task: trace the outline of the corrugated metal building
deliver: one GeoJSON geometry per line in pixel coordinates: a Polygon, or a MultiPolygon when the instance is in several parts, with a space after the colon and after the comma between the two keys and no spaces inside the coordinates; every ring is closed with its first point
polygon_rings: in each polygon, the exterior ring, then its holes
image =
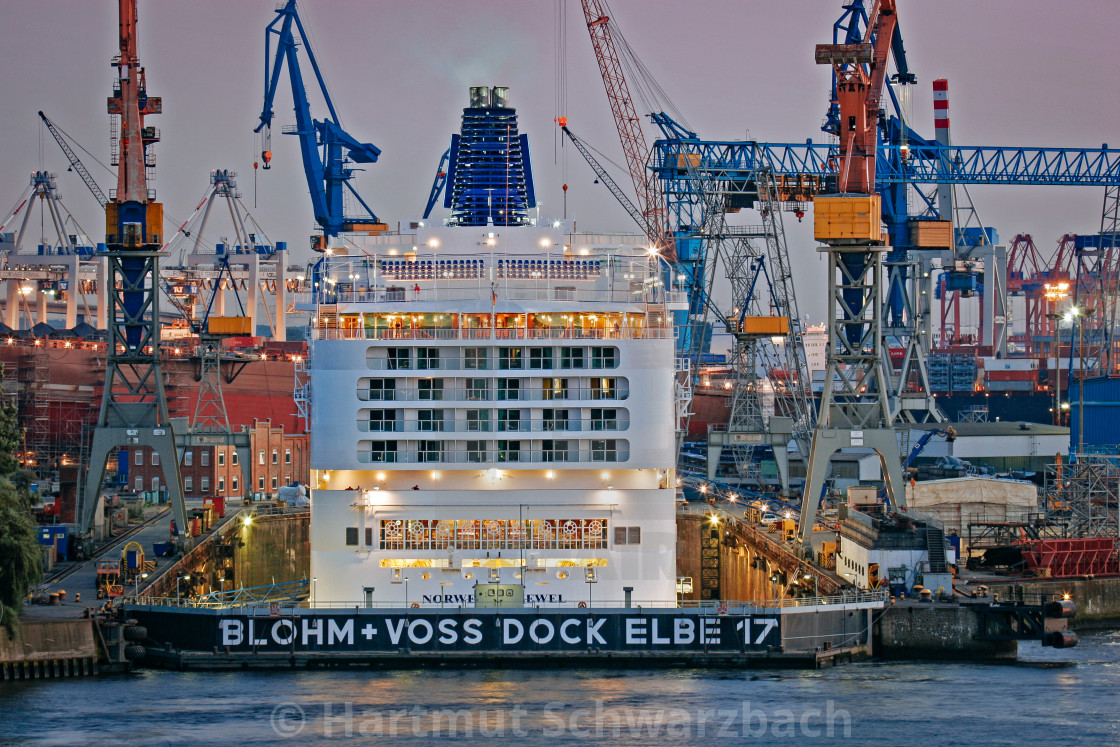
{"type": "MultiPolygon", "coordinates": [[[[965,422],[951,424],[957,434],[956,440],[950,442],[941,437],[935,437],[928,442],[916,463],[927,462],[942,456],[954,456],[978,466],[990,467],[997,473],[1017,471],[1036,472],[1042,471],[1053,462],[1056,454],[1068,452],[1070,441],[1070,428],[1029,422],[965,422]]],[[[946,424],[924,423],[908,425],[910,432],[907,440],[900,443],[904,457],[926,431],[944,429],[946,424]]]]}
{"type": "Polygon", "coordinates": [[[1120,377],[1096,377],[1084,379],[1084,396],[1083,401],[1080,388],[1081,382],[1075,378],[1070,384],[1069,394],[1071,418],[1071,438],[1076,446],[1081,435],[1082,407],[1082,400],[1084,405],[1084,445],[1092,447],[1115,447],[1120,450],[1120,377]]]}

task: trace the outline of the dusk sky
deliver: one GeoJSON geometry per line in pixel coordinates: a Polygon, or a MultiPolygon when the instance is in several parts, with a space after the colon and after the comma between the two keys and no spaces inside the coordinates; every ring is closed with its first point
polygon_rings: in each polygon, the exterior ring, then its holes
{"type": "MultiPolygon", "coordinates": [[[[439,157],[457,128],[469,85],[507,85],[531,144],[536,188],[544,217],[562,212],[561,184],[569,183],[568,212],[583,229],[628,230],[634,227],[571,146],[559,151],[554,117],[563,113],[576,133],[621,164],[622,156],[580,8],[576,0],[416,0],[412,1],[304,0],[301,11],[343,125],[350,133],[383,149],[381,160],[355,179],[358,190],[390,226],[420,217],[439,157]],[[557,12],[566,15],[566,110],[557,111],[557,12]]],[[[912,93],[912,127],[932,137],[931,80],[949,78],[954,143],[965,145],[1120,146],[1120,82],[1113,49],[1120,24],[1120,3],[1110,0],[925,0],[899,0],[900,24],[910,63],[919,80],[912,93]]],[[[633,48],[700,137],[784,142],[825,139],[819,129],[827,103],[829,69],[813,63],[813,45],[829,41],[840,0],[702,0],[614,0],[611,9],[633,48]]],[[[253,132],[262,104],[264,27],[274,18],[275,0],[140,0],[140,57],[147,70],[149,94],[163,96],[163,114],[147,120],[162,131],[155,185],[168,217],[169,234],[190,214],[206,188],[211,168],[236,169],[247,206],[254,206],[253,161],[259,157],[259,139],[253,132]]],[[[102,162],[108,162],[108,117],[104,106],[115,74],[109,63],[117,47],[117,4],[111,0],[0,0],[0,45],[4,59],[0,207],[6,215],[35,169],[58,171],[64,201],[91,234],[100,233],[98,208],[36,116],[41,109],[102,162]]],[[[971,192],[984,223],[995,227],[1006,244],[1016,233],[1030,233],[1046,253],[1065,232],[1090,233],[1099,230],[1103,188],[975,187],[971,192]]],[[[287,240],[301,260],[314,225],[296,139],[278,132],[293,121],[290,89],[285,85],[277,98],[272,170],[258,172],[254,212],[273,240],[287,240]]],[[[825,268],[805,223],[788,216],[785,225],[804,313],[819,321],[825,268]]],[[[114,185],[114,176],[82,155],[105,191],[114,185]]],[[[325,116],[316,98],[313,115],[325,116]]],[[[230,231],[222,224],[211,240],[230,231]]]]}

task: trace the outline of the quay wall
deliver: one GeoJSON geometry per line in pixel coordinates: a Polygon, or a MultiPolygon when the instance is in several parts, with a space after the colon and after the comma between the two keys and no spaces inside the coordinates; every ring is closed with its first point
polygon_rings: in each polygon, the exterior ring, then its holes
{"type": "Polygon", "coordinates": [[[1049,597],[1056,600],[1068,594],[1077,607],[1077,615],[1070,622],[1070,628],[1075,630],[1118,626],[1120,622],[1120,577],[1086,578],[1051,580],[1037,580],[1015,583],[989,583],[990,593],[999,594],[1001,599],[1014,599],[1022,595],[1049,597]]]}
{"type": "Polygon", "coordinates": [[[1017,643],[1013,641],[988,641],[974,640],[980,632],[980,618],[974,611],[964,606],[908,603],[887,607],[874,627],[875,633],[874,654],[885,659],[951,660],[970,659],[1014,659],[1017,654],[1017,643]]]}
{"type": "Polygon", "coordinates": [[[23,621],[15,635],[9,635],[5,629],[0,635],[0,681],[88,675],[96,673],[98,666],[98,653],[95,637],[94,621],[87,619],[73,620],[23,621]]]}
{"type": "Polygon", "coordinates": [[[752,564],[759,556],[756,551],[741,540],[734,531],[722,525],[713,528],[708,519],[702,516],[685,515],[677,517],[677,573],[679,577],[690,577],[692,581],[692,592],[683,594],[682,599],[693,601],[716,599],[747,601],[773,599],[782,595],[770,580],[770,572],[765,565],[760,569],[753,568],[752,564]]]}
{"type": "Polygon", "coordinates": [[[207,537],[159,577],[146,590],[147,596],[158,597],[195,596],[242,587],[247,588],[295,581],[309,577],[310,563],[310,514],[305,512],[252,517],[248,525],[235,517],[215,535],[207,537]]]}

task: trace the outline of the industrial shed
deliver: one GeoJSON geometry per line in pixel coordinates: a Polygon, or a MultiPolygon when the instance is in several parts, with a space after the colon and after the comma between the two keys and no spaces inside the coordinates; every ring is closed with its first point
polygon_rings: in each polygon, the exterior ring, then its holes
{"type": "Polygon", "coordinates": [[[907,507],[938,519],[944,526],[946,534],[966,537],[969,522],[1025,522],[1028,513],[1037,512],[1038,500],[1037,488],[1033,483],[974,476],[919,482],[906,487],[907,507]]]}

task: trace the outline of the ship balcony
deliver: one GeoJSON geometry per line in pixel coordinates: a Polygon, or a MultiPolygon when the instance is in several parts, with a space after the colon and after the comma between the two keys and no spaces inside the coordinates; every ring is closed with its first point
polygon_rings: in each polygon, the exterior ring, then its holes
{"type": "Polygon", "coordinates": [[[547,389],[542,381],[537,387],[531,382],[526,388],[510,389],[497,389],[493,387],[452,386],[437,389],[366,387],[361,385],[357,392],[357,400],[364,402],[422,402],[434,407],[443,402],[470,402],[487,406],[491,403],[517,402],[522,403],[534,403],[538,406],[549,407],[568,402],[606,402],[627,400],[630,394],[628,381],[615,378],[604,386],[601,380],[595,385],[580,386],[569,384],[559,389],[551,386],[547,389]]]}
{"type": "Polygon", "coordinates": [[[627,418],[600,419],[578,418],[555,418],[510,420],[439,420],[431,421],[373,420],[359,417],[357,424],[359,432],[376,433],[470,433],[475,434],[506,433],[601,433],[608,435],[629,430],[629,423],[627,418]]]}

